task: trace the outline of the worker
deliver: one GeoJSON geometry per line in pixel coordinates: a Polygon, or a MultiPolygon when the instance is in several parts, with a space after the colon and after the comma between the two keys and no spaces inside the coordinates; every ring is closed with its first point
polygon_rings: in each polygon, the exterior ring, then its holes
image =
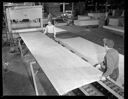
{"type": "Polygon", "coordinates": [[[9,70],[9,64],[8,60],[9,56],[8,58],[6,54],[5,56],[2,56],[2,67],[4,68],[2,68],[4,72],[8,72],[9,70]]]}
{"type": "Polygon", "coordinates": [[[105,25],[108,25],[109,23],[109,12],[106,12],[105,15],[105,25]]]}
{"type": "Polygon", "coordinates": [[[45,29],[44,34],[48,33],[46,34],[51,38],[56,38],[56,34],[55,27],[51,22],[52,21],[48,21],[48,24],[45,29]]]}
{"type": "Polygon", "coordinates": [[[48,22],[51,21],[54,26],[54,24],[53,15],[50,13],[48,15],[48,22]]]}
{"type": "Polygon", "coordinates": [[[74,18],[72,14],[67,20],[67,26],[71,24],[72,25],[74,25],[74,18]]]}
{"type": "Polygon", "coordinates": [[[102,28],[105,23],[105,16],[106,15],[102,14],[99,19],[99,28],[102,28]]]}
{"type": "Polygon", "coordinates": [[[115,81],[116,81],[119,75],[119,67],[118,69],[119,61],[119,55],[118,51],[113,48],[114,44],[115,43],[111,40],[105,38],[104,40],[103,38],[104,45],[106,52],[106,54],[104,58],[104,61],[100,63],[101,69],[103,71],[103,75],[101,76],[101,80],[106,80],[107,77],[109,77],[113,79],[115,81]]]}
{"type": "Polygon", "coordinates": [[[115,16],[116,11],[117,10],[113,9],[112,14],[112,16],[115,16]]]}

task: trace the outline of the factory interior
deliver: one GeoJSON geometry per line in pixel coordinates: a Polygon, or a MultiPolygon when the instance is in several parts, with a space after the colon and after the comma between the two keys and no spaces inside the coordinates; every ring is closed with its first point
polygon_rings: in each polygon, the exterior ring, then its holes
{"type": "Polygon", "coordinates": [[[86,1],[72,2],[7,2],[3,2],[3,9],[2,48],[2,84],[3,96],[104,96],[110,99],[124,99],[124,34],[124,0],[84,0],[86,1]]]}

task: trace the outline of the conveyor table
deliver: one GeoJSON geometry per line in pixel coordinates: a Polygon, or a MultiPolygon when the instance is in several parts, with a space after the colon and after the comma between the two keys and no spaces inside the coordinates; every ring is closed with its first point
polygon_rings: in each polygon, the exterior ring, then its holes
{"type": "Polygon", "coordinates": [[[102,72],[91,66],[92,65],[86,62],[76,55],[70,52],[69,50],[58,44],[48,37],[40,32],[32,32],[30,33],[20,33],[20,35],[22,39],[32,54],[35,58],[38,63],[44,72],[47,76],[50,81],[59,94],[59,95],[63,95],[70,91],[74,89],[82,86],[99,80],[99,78],[102,74],[102,72]]]}

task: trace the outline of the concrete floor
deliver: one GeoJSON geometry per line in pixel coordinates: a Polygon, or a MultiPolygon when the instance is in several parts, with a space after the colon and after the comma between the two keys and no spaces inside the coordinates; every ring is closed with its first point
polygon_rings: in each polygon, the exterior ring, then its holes
{"type": "Polygon", "coordinates": [[[18,54],[12,55],[8,53],[9,49],[8,47],[4,47],[3,49],[2,47],[2,55],[3,59],[2,57],[3,60],[1,61],[7,61],[9,64],[7,68],[8,68],[8,72],[3,72],[3,95],[35,95],[35,93],[31,82],[27,71],[26,66],[22,60],[20,56],[20,54],[16,53],[18,54]]]}
{"type": "MultiPolygon", "coordinates": [[[[9,47],[4,47],[2,48],[2,52],[3,62],[5,58],[9,63],[9,65],[8,67],[9,71],[5,73],[4,71],[3,74],[3,95],[35,95],[35,93],[32,82],[31,81],[27,71],[27,66],[22,60],[19,54],[12,55],[8,54],[9,47]]],[[[115,49],[116,49],[122,54],[124,54],[124,42],[123,37],[117,35],[112,33],[112,31],[103,29],[93,28],[80,27],[74,26],[57,26],[63,29],[65,29],[69,31],[70,32],[65,33],[61,33],[57,35],[57,37],[62,38],[68,38],[73,37],[80,36],[91,41],[103,46],[102,39],[104,38],[108,38],[114,40],[115,44],[115,49]]],[[[40,94],[45,95],[57,95],[57,93],[46,76],[43,72],[42,69],[37,75],[39,81],[38,82],[38,87],[40,91],[40,94]]]]}
{"type": "MultiPolygon", "coordinates": [[[[2,55],[3,63],[6,62],[10,63],[9,64],[7,67],[8,71],[6,72],[3,71],[3,95],[6,96],[10,95],[13,96],[22,96],[20,95],[27,96],[36,95],[33,83],[30,72],[30,68],[28,64],[27,65],[21,57],[19,53],[11,54],[7,53],[9,52],[9,48],[7,47],[3,47],[2,50],[2,55]]],[[[34,67],[35,73],[37,69],[39,69],[38,74],[37,72],[36,79],[38,81],[36,81],[39,93],[39,95],[58,95],[56,91],[45,74],[41,69],[37,63],[34,67]]]]}

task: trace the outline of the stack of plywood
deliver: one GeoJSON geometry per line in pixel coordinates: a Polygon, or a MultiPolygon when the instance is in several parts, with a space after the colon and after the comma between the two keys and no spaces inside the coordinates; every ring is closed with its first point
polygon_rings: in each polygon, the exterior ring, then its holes
{"type": "Polygon", "coordinates": [[[88,16],[82,16],[78,15],[78,20],[89,20],[91,18],[88,16]]]}
{"type": "Polygon", "coordinates": [[[119,19],[117,18],[109,18],[109,25],[116,26],[120,25],[119,24],[119,19]]]}
{"type": "Polygon", "coordinates": [[[103,13],[88,13],[88,16],[93,17],[91,18],[97,19],[101,17],[101,16],[105,14],[103,13]]]}
{"type": "Polygon", "coordinates": [[[78,20],[75,20],[74,23],[75,25],[82,26],[96,25],[99,25],[99,21],[98,18],[104,13],[88,13],[88,16],[78,16],[78,20]]]}
{"type": "Polygon", "coordinates": [[[85,26],[94,25],[98,25],[99,24],[99,20],[94,19],[90,19],[88,20],[76,20],[75,19],[74,24],[80,26],[85,26]]]}

